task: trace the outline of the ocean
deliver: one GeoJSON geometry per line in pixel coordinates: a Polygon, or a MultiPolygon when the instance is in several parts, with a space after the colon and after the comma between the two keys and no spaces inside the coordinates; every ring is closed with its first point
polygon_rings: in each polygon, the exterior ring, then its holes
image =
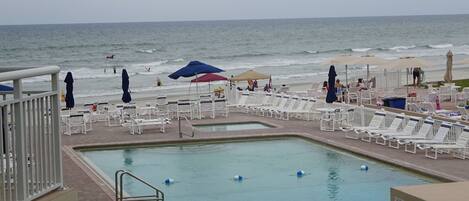
{"type": "MultiPolygon", "coordinates": [[[[455,56],[454,61],[469,56],[469,15],[454,15],[450,16],[420,16],[296,19],[172,22],[112,23],[39,25],[0,26],[0,66],[33,66],[58,65],[62,68],[61,79],[65,77],[66,72],[71,71],[75,79],[75,97],[80,101],[116,99],[121,93],[121,85],[120,72],[123,67],[130,73],[130,89],[135,96],[180,93],[186,93],[191,79],[170,80],[167,76],[192,60],[197,60],[225,69],[224,76],[235,75],[251,68],[266,74],[271,74],[274,84],[314,83],[326,80],[328,67],[320,64],[337,54],[371,54],[388,59],[393,59],[405,56],[416,56],[430,60],[432,65],[423,69],[429,71],[440,71],[445,68],[446,52],[451,49],[455,56]],[[163,87],[156,87],[157,76],[163,81],[163,87]],[[112,66],[118,66],[116,75],[112,71],[112,66]],[[106,59],[106,55],[115,55],[114,59],[106,59]]],[[[48,77],[40,77],[24,81],[27,89],[36,90],[46,86],[48,77]]],[[[365,73],[364,66],[351,66],[351,72],[357,74],[365,73]]],[[[344,66],[337,66],[339,77],[343,76],[344,66]]],[[[456,69],[463,69],[468,66],[455,66],[456,69]]]]}

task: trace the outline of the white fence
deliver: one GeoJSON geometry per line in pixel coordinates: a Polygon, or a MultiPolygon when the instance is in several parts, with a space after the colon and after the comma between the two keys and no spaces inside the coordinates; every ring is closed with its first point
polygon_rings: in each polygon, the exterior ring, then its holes
{"type": "Polygon", "coordinates": [[[61,155],[59,113],[60,102],[59,101],[59,88],[58,79],[60,68],[56,66],[44,67],[0,73],[0,82],[13,81],[13,99],[0,101],[0,196],[0,200],[5,201],[27,201],[32,200],[63,186],[62,159],[61,155]],[[51,87],[42,93],[23,97],[23,90],[22,79],[31,77],[43,76],[46,75],[51,75],[51,87]]]}

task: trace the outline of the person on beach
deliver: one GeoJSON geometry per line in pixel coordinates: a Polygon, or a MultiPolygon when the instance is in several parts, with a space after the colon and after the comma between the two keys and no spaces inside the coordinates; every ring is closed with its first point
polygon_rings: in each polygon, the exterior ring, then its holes
{"type": "Polygon", "coordinates": [[[359,90],[359,91],[366,90],[367,88],[363,80],[363,78],[359,78],[356,86],[359,90]]]}
{"type": "Polygon", "coordinates": [[[417,68],[413,68],[413,73],[412,71],[413,79],[413,83],[414,87],[418,85],[420,85],[420,74],[421,70],[420,67],[415,67],[417,68]]]}
{"type": "Polygon", "coordinates": [[[151,68],[149,66],[145,66],[145,70],[148,72],[152,71],[151,70],[151,68]]]}
{"type": "Polygon", "coordinates": [[[257,80],[254,80],[253,83],[253,87],[254,89],[258,88],[258,84],[257,80]]]}
{"type": "Polygon", "coordinates": [[[162,85],[162,83],[159,77],[157,77],[156,82],[157,87],[163,86],[162,85]]]}
{"type": "Polygon", "coordinates": [[[116,74],[117,72],[116,66],[113,66],[113,73],[116,74]]]}
{"type": "Polygon", "coordinates": [[[339,102],[343,100],[344,100],[344,85],[341,83],[339,79],[337,79],[335,83],[336,91],[337,89],[336,93],[339,102]]]}
{"type": "Polygon", "coordinates": [[[327,93],[328,87],[328,83],[329,82],[325,81],[324,80],[322,88],[322,92],[327,93]]]}

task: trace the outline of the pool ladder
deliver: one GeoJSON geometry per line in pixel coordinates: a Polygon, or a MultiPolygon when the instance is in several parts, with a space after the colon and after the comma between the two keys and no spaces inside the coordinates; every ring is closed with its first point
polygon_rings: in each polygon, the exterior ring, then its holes
{"type": "Polygon", "coordinates": [[[188,116],[182,115],[181,114],[178,118],[178,124],[179,138],[183,138],[183,136],[194,137],[195,135],[195,129],[192,125],[192,124],[187,117],[188,116]],[[181,121],[184,120],[188,123],[189,126],[190,124],[191,130],[191,135],[186,134],[182,132],[181,121]]]}
{"type": "Polygon", "coordinates": [[[152,185],[140,178],[136,176],[130,172],[123,170],[118,170],[115,174],[115,200],[118,201],[164,201],[164,193],[152,185]],[[124,176],[127,176],[137,181],[151,189],[155,192],[155,194],[139,196],[132,196],[124,195],[124,186],[123,184],[124,176]]]}

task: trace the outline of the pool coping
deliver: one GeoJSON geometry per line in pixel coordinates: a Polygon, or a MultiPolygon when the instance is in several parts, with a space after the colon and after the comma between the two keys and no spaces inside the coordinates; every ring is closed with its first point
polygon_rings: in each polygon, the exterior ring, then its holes
{"type": "Polygon", "coordinates": [[[291,137],[303,139],[311,142],[329,146],[336,149],[352,153],[362,157],[380,162],[389,165],[404,169],[404,170],[437,180],[443,182],[465,181],[465,179],[415,165],[402,160],[393,159],[382,154],[371,152],[347,145],[338,143],[328,139],[318,136],[312,136],[307,133],[295,132],[281,133],[268,133],[252,135],[225,136],[207,137],[201,137],[194,139],[190,139],[186,138],[169,140],[147,140],[128,142],[95,143],[76,145],[65,145],[62,149],[72,160],[75,164],[85,172],[94,182],[98,184],[105,193],[111,198],[115,198],[115,193],[113,185],[90,164],[81,156],[80,150],[87,149],[100,149],[113,148],[125,146],[137,146],[160,145],[170,145],[203,142],[211,142],[235,140],[252,139],[281,138],[291,137]]]}

